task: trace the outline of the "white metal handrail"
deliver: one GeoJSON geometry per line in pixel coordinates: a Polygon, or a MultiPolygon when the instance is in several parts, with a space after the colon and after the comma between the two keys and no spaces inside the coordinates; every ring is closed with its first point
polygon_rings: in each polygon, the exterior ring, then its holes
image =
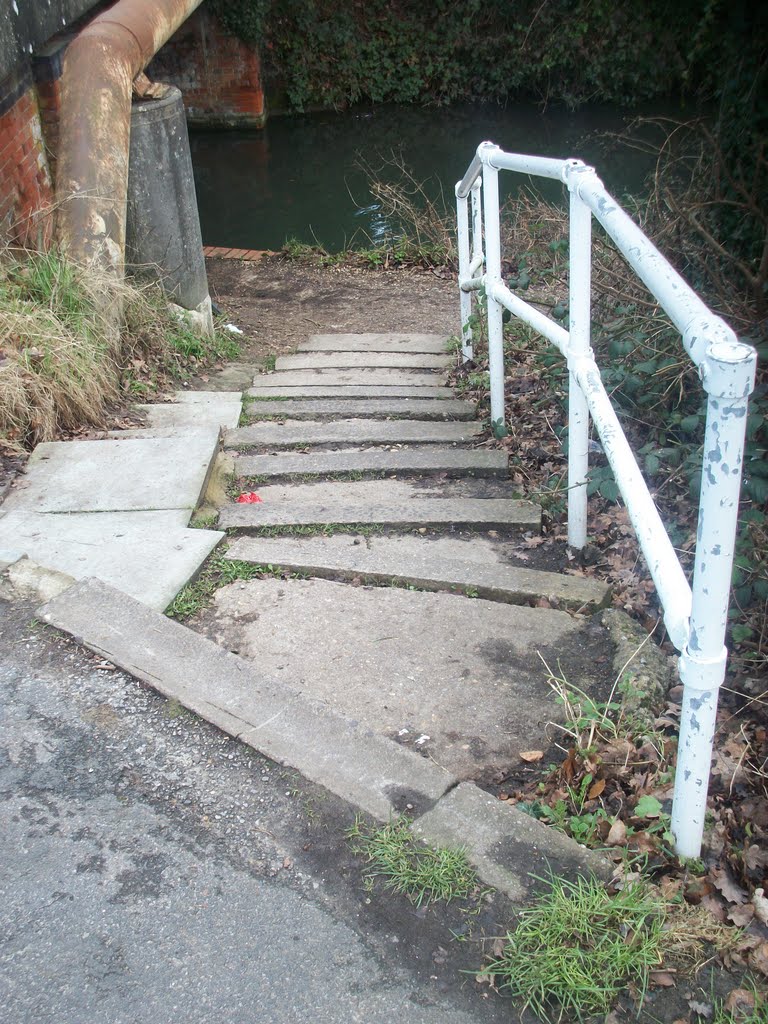
{"type": "Polygon", "coordinates": [[[593,168],[576,159],[562,160],[504,152],[492,142],[482,142],[456,189],[463,360],[472,359],[472,294],[480,290],[486,295],[492,424],[504,424],[503,308],[527,323],[559,349],[566,359],[569,372],[568,442],[568,543],[578,550],[586,544],[589,421],[592,417],[656,587],[669,636],[680,654],[678,668],[684,688],[671,826],[679,856],[698,857],[701,849],[719,689],[724,678],[727,651],[724,644],[738,512],[748,399],[755,385],[756,353],[752,347],[739,341],[729,325],[714,315],[606,190],[593,168]],[[690,586],[605,388],[591,348],[591,222],[594,216],[679,330],[684,348],[697,368],[708,398],[693,580],[690,586]],[[499,169],[563,181],[569,191],[569,330],[508,290],[502,279],[498,179],[499,169]]]}

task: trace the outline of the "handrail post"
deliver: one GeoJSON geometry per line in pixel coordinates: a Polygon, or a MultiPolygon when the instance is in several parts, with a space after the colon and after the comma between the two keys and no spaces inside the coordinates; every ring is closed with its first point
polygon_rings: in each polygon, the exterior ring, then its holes
{"type": "Polygon", "coordinates": [[[481,194],[481,181],[479,177],[471,191],[472,209],[472,262],[478,266],[478,272],[482,276],[484,266],[483,243],[483,224],[481,194]]]}
{"type": "Polygon", "coordinates": [[[472,343],[473,337],[470,321],[472,310],[472,294],[461,286],[470,276],[470,253],[468,207],[468,199],[459,195],[460,182],[456,184],[457,204],[457,239],[459,270],[459,284],[461,327],[461,342],[463,362],[469,361],[473,356],[473,348],[472,343]]]}
{"type": "Polygon", "coordinates": [[[671,824],[678,856],[698,858],[702,842],[719,690],[724,677],[727,653],[724,643],[728,611],[738,511],[748,400],[754,386],[756,355],[751,346],[730,342],[714,342],[708,347],[701,366],[702,383],[708,394],[696,551],[692,589],[692,605],[689,641],[679,658],[679,673],[684,687],[671,824]]]}
{"type": "Polygon", "coordinates": [[[483,163],[483,203],[485,238],[485,292],[487,300],[488,348],[490,378],[491,424],[494,435],[498,436],[504,427],[505,421],[503,329],[502,306],[494,294],[494,288],[502,283],[501,267],[498,169],[490,163],[491,155],[499,149],[491,143],[482,143],[477,151],[483,163]]]}
{"type": "Polygon", "coordinates": [[[591,358],[591,211],[578,194],[579,174],[592,168],[574,165],[567,168],[566,177],[570,193],[569,230],[569,334],[568,357],[569,381],[568,404],[568,545],[580,551],[587,544],[587,495],[589,412],[586,398],[577,380],[573,368],[577,361],[585,357],[591,358]]]}

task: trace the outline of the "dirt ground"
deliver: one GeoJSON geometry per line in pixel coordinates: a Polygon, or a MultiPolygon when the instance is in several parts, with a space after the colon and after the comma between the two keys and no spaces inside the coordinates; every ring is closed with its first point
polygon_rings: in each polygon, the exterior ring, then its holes
{"type": "Polygon", "coordinates": [[[267,255],[261,262],[245,262],[228,259],[208,259],[206,263],[211,295],[228,319],[244,331],[242,361],[258,361],[270,354],[284,354],[316,333],[365,333],[410,331],[453,334],[459,330],[459,303],[455,282],[429,270],[369,270],[351,267],[321,267],[267,255]]]}

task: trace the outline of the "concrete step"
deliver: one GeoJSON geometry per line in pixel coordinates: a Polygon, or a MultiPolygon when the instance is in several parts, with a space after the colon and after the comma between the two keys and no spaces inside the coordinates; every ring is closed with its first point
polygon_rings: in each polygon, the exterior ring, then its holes
{"type": "Polygon", "coordinates": [[[367,334],[328,334],[314,335],[307,341],[298,346],[298,351],[366,352],[375,351],[445,354],[448,340],[446,335],[411,333],[371,333],[367,334]]]}
{"type": "Polygon", "coordinates": [[[604,685],[613,665],[608,657],[602,676],[594,661],[601,649],[587,622],[566,612],[509,605],[444,593],[415,592],[400,588],[368,588],[324,580],[269,578],[236,582],[217,591],[212,607],[195,621],[198,629],[257,665],[260,670],[387,737],[429,757],[459,778],[470,779],[518,764],[519,752],[548,746],[547,723],[562,718],[537,651],[562,671],[573,685],[591,691],[599,679],[604,685]]]}
{"type": "Polygon", "coordinates": [[[361,419],[351,419],[332,422],[304,421],[267,422],[227,431],[224,437],[224,448],[263,446],[272,448],[338,444],[359,444],[424,443],[469,443],[477,439],[484,429],[477,423],[436,422],[403,420],[385,421],[361,419]]]}
{"type": "Polygon", "coordinates": [[[265,401],[256,401],[246,404],[246,414],[252,419],[263,417],[296,419],[364,417],[373,419],[396,418],[446,420],[470,420],[475,418],[476,408],[474,403],[458,400],[410,399],[396,399],[379,398],[366,400],[354,399],[334,399],[275,402],[265,401]]]}
{"type": "Polygon", "coordinates": [[[185,528],[190,510],[162,510],[158,511],[97,512],[58,514],[11,512],[0,518],[0,560],[12,562],[25,555],[38,564],[65,574],[75,579],[95,577],[117,588],[126,594],[159,611],[163,611],[199,568],[225,534],[217,531],[185,528]]]}
{"type": "Polygon", "coordinates": [[[373,369],[359,368],[349,369],[282,370],[258,375],[254,379],[254,386],[262,388],[283,388],[289,386],[304,388],[313,386],[396,387],[443,387],[447,380],[447,372],[435,370],[399,369],[373,369]]]}
{"type": "Polygon", "coordinates": [[[239,537],[230,544],[226,555],[228,559],[268,565],[327,579],[353,580],[387,585],[395,581],[417,586],[425,590],[470,592],[472,596],[509,604],[527,604],[540,598],[553,599],[564,607],[592,612],[606,604],[610,596],[610,588],[592,579],[532,569],[495,560],[490,562],[468,559],[466,555],[476,542],[457,541],[440,537],[427,541],[421,536],[386,536],[365,538],[335,535],[328,537],[296,538],[269,538],[239,537]]]}
{"type": "Polygon", "coordinates": [[[258,386],[250,388],[246,393],[250,398],[275,400],[286,399],[306,400],[329,399],[388,399],[402,398],[414,400],[423,399],[433,400],[454,399],[453,389],[445,387],[419,386],[395,386],[315,385],[313,386],[286,386],[266,387],[258,386]]]}
{"type": "Polygon", "coordinates": [[[304,370],[338,368],[365,368],[370,369],[389,368],[438,369],[452,365],[453,356],[419,353],[363,352],[310,352],[279,357],[276,361],[275,367],[277,371],[288,370],[304,370]]]}
{"type": "MultiPolygon", "coordinates": [[[[156,430],[155,436],[182,436],[191,429],[197,429],[201,427],[226,428],[235,428],[238,424],[242,408],[242,395],[226,392],[215,392],[211,393],[191,393],[197,395],[193,399],[190,394],[175,395],[173,402],[136,405],[134,409],[146,415],[146,426],[130,432],[135,437],[140,431],[143,437],[152,436],[156,430]]],[[[121,433],[116,431],[109,436],[119,437],[121,433]]]]}
{"type": "Polygon", "coordinates": [[[179,436],[55,442],[42,443],[35,448],[23,477],[10,493],[4,504],[5,511],[54,512],[84,512],[186,509],[189,515],[201,498],[218,444],[219,432],[218,426],[183,430],[179,436]]]}
{"type": "Polygon", "coordinates": [[[249,530],[270,527],[343,525],[365,524],[387,526],[428,527],[449,527],[460,524],[468,524],[479,527],[502,529],[540,529],[541,509],[531,503],[512,499],[413,499],[403,502],[379,503],[363,502],[356,504],[342,501],[317,503],[284,501],[274,506],[268,503],[250,504],[234,504],[220,509],[219,528],[249,530]]]}
{"type": "Polygon", "coordinates": [[[271,455],[240,455],[236,458],[235,471],[238,477],[256,476],[276,477],[337,475],[347,473],[386,474],[412,473],[508,477],[508,458],[504,452],[490,450],[445,448],[435,444],[426,448],[408,448],[393,450],[370,449],[366,450],[321,451],[312,453],[271,455]]]}
{"type": "MultiPolygon", "coordinates": [[[[462,499],[507,499],[520,497],[513,491],[510,481],[502,479],[453,476],[447,479],[433,475],[420,476],[337,479],[330,480],[313,478],[304,480],[265,481],[254,486],[262,500],[271,506],[286,502],[321,505],[327,502],[359,506],[368,503],[381,505],[402,504],[418,499],[444,499],[452,501],[462,499]]],[[[229,504],[228,500],[219,504],[229,504]]]]}

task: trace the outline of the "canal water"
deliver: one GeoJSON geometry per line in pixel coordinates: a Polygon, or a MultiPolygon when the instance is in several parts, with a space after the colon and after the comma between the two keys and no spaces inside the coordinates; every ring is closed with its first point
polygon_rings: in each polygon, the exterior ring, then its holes
{"type": "MultiPolygon", "coordinates": [[[[344,111],[273,117],[262,131],[192,132],[190,140],[204,243],[209,245],[278,250],[288,238],[320,243],[330,251],[380,242],[398,227],[385,221],[369,193],[360,159],[376,168],[397,155],[435,197],[441,193],[452,210],[454,183],[462,177],[479,143],[487,138],[509,151],[561,157],[578,157],[595,166],[608,188],[618,196],[640,190],[650,164],[611,142],[608,134],[621,130],[628,118],[614,107],[590,107],[577,111],[551,108],[544,112],[532,105],[425,108],[410,106],[378,106],[344,111]]],[[[508,191],[529,180],[503,172],[502,187],[508,191]]],[[[550,199],[562,195],[561,186],[540,181],[550,199]]]]}

